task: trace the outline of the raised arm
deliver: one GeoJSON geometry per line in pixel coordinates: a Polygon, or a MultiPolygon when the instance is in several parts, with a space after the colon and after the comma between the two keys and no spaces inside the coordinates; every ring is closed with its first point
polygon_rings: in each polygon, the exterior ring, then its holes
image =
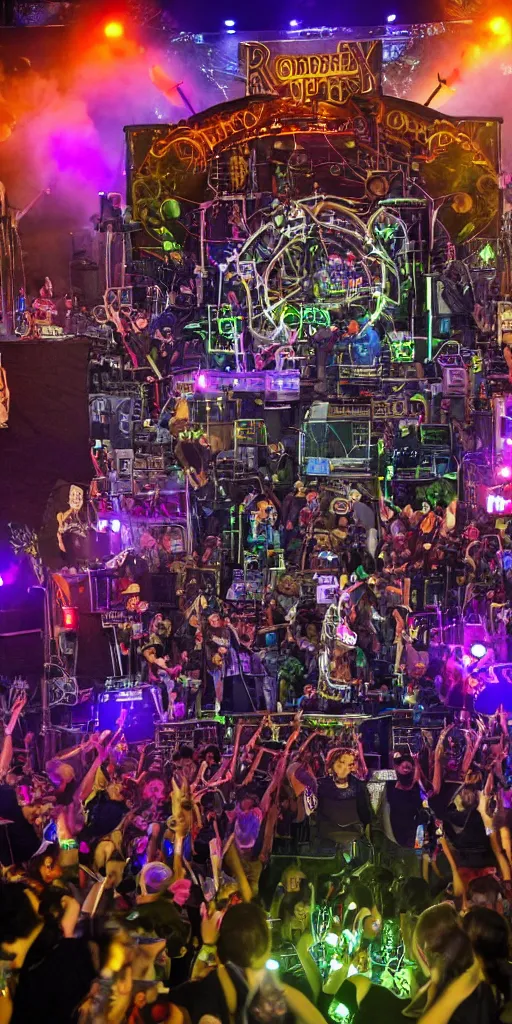
{"type": "Polygon", "coordinates": [[[469,770],[476,754],[481,744],[486,731],[485,726],[481,720],[479,720],[477,726],[477,733],[470,732],[468,736],[465,753],[462,765],[462,775],[464,776],[469,770]]]}
{"type": "Polygon", "coordinates": [[[495,829],[492,816],[488,813],[487,806],[487,802],[488,798],[485,792],[480,792],[479,797],[478,810],[480,814],[494,854],[498,863],[501,874],[504,881],[510,881],[511,877],[511,868],[508,859],[501,846],[500,839],[495,829]]]}
{"type": "Polygon", "coordinates": [[[443,831],[439,839],[439,843],[448,861],[452,874],[454,896],[465,897],[465,891],[464,886],[451,848],[445,836],[443,831]]]}
{"type": "Polygon", "coordinates": [[[270,720],[270,715],[265,715],[262,719],[260,724],[248,741],[245,745],[246,752],[252,750],[258,741],[260,737],[264,727],[269,724],[270,720]]]}
{"type": "Polygon", "coordinates": [[[75,801],[85,801],[90,794],[94,785],[97,770],[105,759],[108,752],[108,748],[102,746],[99,740],[95,743],[97,753],[95,758],[90,767],[79,784],[75,796],[75,801]]]}
{"type": "Polygon", "coordinates": [[[358,757],[359,767],[358,777],[362,780],[366,780],[369,773],[364,754],[364,751],[362,741],[362,737],[355,728],[353,734],[355,740],[358,757]]]}
{"type": "Polygon", "coordinates": [[[26,704],[26,694],[15,699],[11,712],[8,724],[5,728],[4,741],[0,757],[0,779],[9,769],[11,764],[13,753],[13,741],[12,736],[20,715],[26,704]]]}
{"type": "Polygon", "coordinates": [[[442,782],[442,759],[444,748],[444,740],[453,727],[450,725],[443,730],[440,735],[435,749],[434,760],[434,773],[432,783],[433,795],[438,795],[440,791],[442,782]]]}

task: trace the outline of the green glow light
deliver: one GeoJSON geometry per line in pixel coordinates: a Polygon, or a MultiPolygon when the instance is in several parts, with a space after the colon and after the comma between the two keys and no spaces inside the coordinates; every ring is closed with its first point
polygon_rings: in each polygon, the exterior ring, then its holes
{"type": "Polygon", "coordinates": [[[486,264],[488,264],[495,259],[496,254],[493,248],[489,242],[480,250],[479,255],[480,259],[486,264]]]}
{"type": "Polygon", "coordinates": [[[328,1013],[330,1018],[334,1021],[337,1022],[345,1021],[350,1015],[350,1010],[345,1004],[341,1003],[331,1003],[328,1013]]]}

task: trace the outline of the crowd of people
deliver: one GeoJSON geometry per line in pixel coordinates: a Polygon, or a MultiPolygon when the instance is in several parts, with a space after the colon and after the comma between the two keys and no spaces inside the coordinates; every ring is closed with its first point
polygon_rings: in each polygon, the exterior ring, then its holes
{"type": "Polygon", "coordinates": [[[266,714],[256,728],[243,721],[218,745],[180,746],[169,759],[152,743],[129,745],[125,738],[127,712],[121,713],[116,732],[89,735],[79,746],[57,754],[37,773],[32,768],[29,744],[21,751],[14,745],[24,707],[23,696],[14,703],[5,731],[0,759],[0,947],[2,1024],[144,1024],[258,1024],[276,1019],[296,1024],[383,1019],[391,1024],[413,1016],[425,1024],[507,1022],[512,1011],[512,963],[508,962],[512,905],[512,847],[507,716],[501,711],[487,720],[460,710],[440,733],[425,732],[417,754],[407,745],[393,749],[390,772],[369,774],[360,734],[340,727],[332,735],[305,723],[300,710],[287,728],[266,714]]]}

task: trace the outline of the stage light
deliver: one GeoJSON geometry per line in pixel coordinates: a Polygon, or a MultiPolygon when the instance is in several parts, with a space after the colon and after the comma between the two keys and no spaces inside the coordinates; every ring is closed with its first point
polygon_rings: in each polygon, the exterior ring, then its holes
{"type": "Polygon", "coordinates": [[[226,19],[224,22],[225,27],[228,28],[234,28],[236,22],[232,19],[226,19]]]}
{"type": "Polygon", "coordinates": [[[299,25],[299,23],[297,19],[291,19],[289,23],[290,28],[297,28],[299,25]]]}
{"type": "Polygon", "coordinates": [[[99,532],[104,533],[107,531],[108,527],[108,520],[104,519],[99,519],[97,523],[98,531],[99,532]]]}
{"type": "Polygon", "coordinates": [[[271,971],[275,971],[279,969],[279,963],[276,959],[271,958],[267,960],[265,965],[266,969],[271,971]]]}
{"type": "Polygon", "coordinates": [[[124,27],[122,23],[117,21],[110,21],[105,25],[104,30],[104,35],[109,39],[119,39],[123,37],[124,33],[124,27]]]}
{"type": "Polygon", "coordinates": [[[78,624],[78,612],[77,608],[73,607],[62,607],[63,623],[64,629],[74,630],[76,631],[78,624]]]}
{"type": "Polygon", "coordinates": [[[206,389],[207,385],[207,379],[205,374],[204,373],[200,373],[197,379],[197,385],[199,389],[204,390],[206,389]]]}
{"type": "Polygon", "coordinates": [[[396,21],[397,15],[393,13],[387,16],[387,21],[388,23],[392,23],[396,21]]]}
{"type": "Polygon", "coordinates": [[[493,35],[497,37],[502,45],[508,45],[512,39],[512,30],[509,22],[502,16],[497,16],[488,21],[488,26],[493,35]]]}
{"type": "Polygon", "coordinates": [[[121,529],[121,521],[117,519],[113,519],[111,522],[111,529],[113,533],[119,533],[121,529]]]}
{"type": "Polygon", "coordinates": [[[497,476],[502,479],[506,479],[508,480],[512,478],[512,467],[507,465],[502,465],[504,466],[499,467],[497,471],[497,476]]]}
{"type": "Polygon", "coordinates": [[[2,576],[0,576],[0,586],[1,588],[4,584],[4,581],[2,576]]]}
{"type": "Polygon", "coordinates": [[[480,659],[484,657],[487,652],[487,648],[484,644],[477,642],[471,646],[470,650],[471,654],[474,658],[480,659]]]}

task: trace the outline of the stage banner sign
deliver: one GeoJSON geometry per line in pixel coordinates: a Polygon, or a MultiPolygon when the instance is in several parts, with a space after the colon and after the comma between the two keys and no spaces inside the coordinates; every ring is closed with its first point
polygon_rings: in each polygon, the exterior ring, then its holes
{"type": "Polygon", "coordinates": [[[246,96],[268,95],[278,96],[301,104],[319,101],[336,105],[344,105],[352,98],[380,94],[381,86],[382,45],[380,40],[364,42],[308,39],[274,42],[268,45],[260,42],[242,42],[240,49],[246,79],[246,96]]]}

